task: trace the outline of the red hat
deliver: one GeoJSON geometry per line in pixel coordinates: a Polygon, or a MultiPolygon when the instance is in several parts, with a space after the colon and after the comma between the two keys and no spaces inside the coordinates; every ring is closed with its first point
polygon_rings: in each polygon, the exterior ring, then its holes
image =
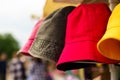
{"type": "Polygon", "coordinates": [[[40,19],[36,24],[34,27],[32,32],[30,36],[25,44],[18,52],[18,55],[20,53],[26,55],[31,56],[28,51],[30,48],[34,40],[38,30],[40,26],[43,21],[43,19],[40,19]]]}
{"type": "Polygon", "coordinates": [[[120,62],[120,61],[114,60],[109,59],[103,56],[98,52],[97,47],[97,43],[101,38],[105,32],[108,20],[111,13],[111,12],[108,6],[104,3],[99,3],[95,4],[82,4],[73,10],[68,16],[67,27],[66,31],[66,35],[65,46],[59,59],[57,64],[57,68],[60,70],[69,70],[73,69],[82,68],[89,66],[97,62],[102,63],[116,63],[120,62]]]}

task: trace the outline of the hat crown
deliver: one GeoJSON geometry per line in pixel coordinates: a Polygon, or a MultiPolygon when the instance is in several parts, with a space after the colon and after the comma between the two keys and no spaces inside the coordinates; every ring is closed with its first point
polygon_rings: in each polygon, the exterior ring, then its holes
{"type": "Polygon", "coordinates": [[[111,13],[111,12],[107,5],[103,3],[99,4],[84,4],[79,6],[70,13],[68,17],[67,29],[66,38],[66,42],[73,42],[86,40],[90,40],[97,41],[101,38],[105,31],[105,29],[107,25],[108,20],[111,13]]]}
{"type": "Polygon", "coordinates": [[[62,8],[58,9],[51,14],[53,15],[46,17],[46,18],[42,24],[41,23],[41,27],[38,33],[38,36],[37,37],[44,39],[50,39],[48,40],[55,42],[53,41],[58,42],[61,44],[62,42],[62,45],[65,37],[66,27],[66,25],[67,17],[70,12],[76,7],[73,6],[69,6],[62,8]]]}
{"type": "Polygon", "coordinates": [[[43,19],[40,19],[35,25],[33,28],[33,29],[29,38],[29,40],[34,40],[38,30],[40,26],[43,21],[43,19]]]}
{"type": "Polygon", "coordinates": [[[115,10],[113,10],[108,22],[107,29],[110,29],[116,27],[120,27],[120,3],[113,9],[115,10]]]}
{"type": "Polygon", "coordinates": [[[73,6],[69,6],[62,8],[58,9],[46,17],[38,31],[37,35],[34,42],[33,43],[29,51],[31,54],[37,57],[46,59],[47,60],[58,62],[57,61],[61,53],[64,46],[65,40],[66,27],[67,17],[70,12],[76,7],[73,6]]]}

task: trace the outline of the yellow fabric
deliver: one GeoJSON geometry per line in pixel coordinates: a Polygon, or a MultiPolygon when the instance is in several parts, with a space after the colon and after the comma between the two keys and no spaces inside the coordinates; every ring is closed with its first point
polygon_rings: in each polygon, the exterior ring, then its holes
{"type": "Polygon", "coordinates": [[[118,4],[114,9],[110,17],[108,22],[107,29],[104,35],[99,42],[98,41],[97,47],[100,53],[104,56],[108,58],[116,60],[120,60],[120,4],[118,4]]]}
{"type": "Polygon", "coordinates": [[[102,67],[102,64],[100,63],[96,63],[97,68],[98,67],[102,67]]]}
{"type": "Polygon", "coordinates": [[[85,75],[84,70],[83,68],[78,70],[79,72],[80,80],[85,80],[85,76],[84,73],[85,75]]]}
{"type": "Polygon", "coordinates": [[[80,4],[69,4],[65,3],[53,2],[53,0],[46,0],[46,3],[44,7],[43,13],[43,17],[45,17],[51,13],[55,10],[62,7],[69,6],[76,6],[80,4]]]}

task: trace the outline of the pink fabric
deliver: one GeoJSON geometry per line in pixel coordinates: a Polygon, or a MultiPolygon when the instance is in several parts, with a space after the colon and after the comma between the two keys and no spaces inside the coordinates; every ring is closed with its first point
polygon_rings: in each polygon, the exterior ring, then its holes
{"type": "MultiPolygon", "coordinates": [[[[103,63],[117,63],[120,61],[113,60],[106,58],[99,53],[96,46],[98,41],[99,41],[105,32],[107,25],[108,20],[110,15],[111,15],[111,12],[106,4],[102,3],[97,3],[99,4],[82,4],[73,10],[68,16],[67,27],[66,31],[66,35],[65,46],[59,59],[57,65],[58,66],[62,64],[73,62],[80,61],[93,61],[103,63]]],[[[75,66],[74,64],[73,66],[75,66]]]]}
{"type": "Polygon", "coordinates": [[[34,40],[38,30],[40,26],[43,21],[43,19],[40,19],[36,24],[33,29],[31,34],[24,46],[20,49],[19,53],[30,56],[29,52],[28,51],[30,48],[34,40]]]}

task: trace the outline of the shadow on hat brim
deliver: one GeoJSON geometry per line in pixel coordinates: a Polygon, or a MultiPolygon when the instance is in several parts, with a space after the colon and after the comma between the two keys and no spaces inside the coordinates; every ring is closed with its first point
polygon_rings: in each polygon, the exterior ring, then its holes
{"type": "Polygon", "coordinates": [[[63,63],[59,65],[57,65],[57,69],[64,71],[70,70],[81,69],[79,68],[84,68],[92,66],[95,66],[96,64],[97,63],[93,61],[89,61],[85,60],[87,61],[83,61],[69,62],[63,63]]]}
{"type": "Polygon", "coordinates": [[[100,53],[104,56],[110,59],[116,60],[120,60],[120,27],[115,27],[117,28],[108,29],[104,35],[99,42],[98,41],[97,47],[100,53]]]}
{"type": "Polygon", "coordinates": [[[61,55],[60,56],[60,57],[56,66],[57,66],[57,69],[62,70],[69,70],[81,68],[88,67],[96,63],[103,63],[107,64],[118,63],[119,61],[109,59],[100,54],[97,49],[97,42],[88,40],[84,40],[86,41],[82,41],[70,43],[66,44],[61,55]],[[90,62],[91,63],[86,63],[86,62],[90,62]]]}

